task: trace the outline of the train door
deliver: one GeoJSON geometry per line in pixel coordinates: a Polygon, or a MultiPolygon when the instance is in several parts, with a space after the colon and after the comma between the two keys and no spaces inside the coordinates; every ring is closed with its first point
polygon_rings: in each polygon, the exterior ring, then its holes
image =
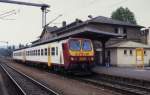
{"type": "Polygon", "coordinates": [[[22,52],[23,58],[24,63],[26,60],[26,52],[25,50],[22,52]]]}
{"type": "Polygon", "coordinates": [[[50,68],[52,61],[51,63],[51,58],[50,49],[51,49],[49,45],[48,48],[48,65],[50,68]]]}
{"type": "Polygon", "coordinates": [[[59,51],[58,46],[54,46],[56,47],[51,47],[51,59],[54,59],[52,61],[54,62],[52,63],[59,64],[60,62],[60,55],[58,51],[59,51]]]}

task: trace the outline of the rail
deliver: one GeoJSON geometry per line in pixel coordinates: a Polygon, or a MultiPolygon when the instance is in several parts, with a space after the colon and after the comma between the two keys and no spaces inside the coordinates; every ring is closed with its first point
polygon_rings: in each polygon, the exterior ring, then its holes
{"type": "Polygon", "coordinates": [[[23,95],[34,95],[32,94],[37,95],[59,95],[58,93],[51,89],[45,86],[41,83],[34,79],[30,77],[25,74],[24,74],[21,72],[20,72],[14,68],[9,66],[5,64],[2,64],[0,65],[9,77],[17,86],[22,93],[20,94],[23,95]]]}

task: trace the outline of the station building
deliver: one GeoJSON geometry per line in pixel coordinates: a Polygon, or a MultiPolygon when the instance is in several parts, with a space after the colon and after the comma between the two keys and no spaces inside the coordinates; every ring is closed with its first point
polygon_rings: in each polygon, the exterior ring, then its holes
{"type": "Polygon", "coordinates": [[[84,21],[77,19],[73,22],[69,24],[66,24],[65,20],[62,24],[62,27],[58,27],[54,26],[55,27],[49,27],[49,26],[44,28],[38,40],[32,42],[32,45],[35,45],[49,40],[49,39],[65,35],[67,33],[72,33],[83,31],[87,31],[87,35],[78,35],[78,37],[90,38],[93,40],[95,52],[95,64],[100,65],[106,65],[103,63],[108,63],[113,66],[133,66],[136,64],[135,53],[135,49],[138,48],[144,48],[144,52],[145,54],[144,58],[144,62],[146,66],[150,65],[150,49],[148,37],[149,33],[144,31],[143,33],[141,30],[141,29],[145,27],[138,25],[120,21],[109,18],[108,17],[98,16],[99,17],[92,18],[88,20],[84,21]],[[111,35],[117,34],[123,36],[115,38],[111,37],[106,37],[106,39],[104,35],[100,35],[98,36],[103,36],[102,38],[98,37],[100,38],[91,37],[90,33],[89,35],[88,32],[89,31],[99,32],[111,35]],[[104,54],[102,51],[103,47],[107,49],[103,51],[105,52],[104,54]],[[101,57],[104,56],[106,57],[101,57]]]}

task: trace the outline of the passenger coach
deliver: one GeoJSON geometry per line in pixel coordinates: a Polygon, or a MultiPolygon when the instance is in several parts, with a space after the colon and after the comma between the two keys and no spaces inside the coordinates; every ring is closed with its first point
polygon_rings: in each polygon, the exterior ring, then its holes
{"type": "Polygon", "coordinates": [[[34,46],[29,47],[27,48],[15,50],[13,53],[13,59],[15,60],[19,60],[25,62],[29,64],[32,62],[32,63],[37,64],[39,63],[58,70],[58,69],[62,68],[65,70],[73,71],[80,70],[90,70],[92,63],[93,65],[94,57],[94,53],[92,41],[90,39],[78,38],[68,38],[70,39],[60,40],[62,41],[51,42],[34,46]]]}

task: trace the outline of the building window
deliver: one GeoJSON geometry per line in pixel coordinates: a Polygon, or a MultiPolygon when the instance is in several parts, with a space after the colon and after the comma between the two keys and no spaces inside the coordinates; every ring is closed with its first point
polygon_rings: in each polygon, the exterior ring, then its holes
{"type": "Polygon", "coordinates": [[[53,55],[54,57],[55,53],[55,47],[52,47],[51,50],[51,55],[53,55]]]}
{"type": "Polygon", "coordinates": [[[124,28],[123,29],[124,38],[127,38],[127,30],[128,29],[124,28]]]}
{"type": "Polygon", "coordinates": [[[147,54],[146,50],[145,52],[144,50],[144,56],[148,55],[147,54]]]}
{"type": "Polygon", "coordinates": [[[114,29],[115,33],[118,33],[118,28],[116,28],[114,29]]]}
{"type": "Polygon", "coordinates": [[[131,49],[130,51],[130,55],[133,55],[133,53],[131,49]]]}
{"type": "Polygon", "coordinates": [[[47,48],[45,48],[45,54],[47,57],[47,48]]]}
{"type": "Polygon", "coordinates": [[[123,34],[127,34],[127,29],[125,28],[123,28],[123,34]]]}
{"type": "Polygon", "coordinates": [[[127,55],[127,50],[124,50],[124,55],[127,55]]]}
{"type": "Polygon", "coordinates": [[[117,27],[116,29],[115,27],[115,33],[122,34],[127,34],[127,32],[126,28],[121,27],[117,27]]]}
{"type": "Polygon", "coordinates": [[[107,51],[107,56],[110,56],[110,51],[107,51]]]}

